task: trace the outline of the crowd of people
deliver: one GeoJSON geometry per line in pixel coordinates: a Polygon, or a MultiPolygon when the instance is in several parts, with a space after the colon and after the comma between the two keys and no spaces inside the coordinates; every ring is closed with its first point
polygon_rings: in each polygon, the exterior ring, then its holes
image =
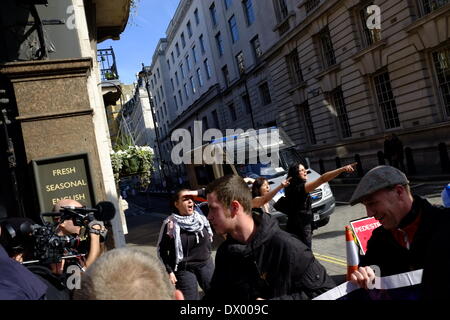
{"type": "MultiPolygon", "coordinates": [[[[20,263],[27,260],[31,248],[21,232],[22,221],[7,220],[0,225],[1,246],[0,251],[0,299],[143,299],[160,300],[177,299],[213,301],[296,300],[309,300],[333,288],[337,285],[312,253],[312,220],[310,191],[346,172],[353,172],[355,163],[325,173],[313,181],[309,181],[304,163],[295,163],[289,169],[287,179],[271,190],[268,179],[244,179],[237,175],[226,175],[212,182],[204,189],[194,191],[183,189],[176,192],[170,202],[173,212],[163,221],[157,244],[158,259],[147,252],[129,248],[114,249],[104,252],[102,244],[107,232],[103,222],[93,220],[84,231],[70,219],[58,222],[57,235],[75,235],[83,241],[87,254],[75,262],[81,269],[81,286],[73,290],[66,289],[60,277],[68,269],[63,260],[46,266],[52,276],[45,276],[20,263]],[[283,188],[285,192],[288,220],[287,231],[281,230],[276,219],[269,214],[274,211],[274,196],[283,188]],[[212,243],[215,236],[224,238],[212,260],[212,243]],[[193,201],[197,197],[207,198],[207,214],[193,201]]],[[[450,277],[446,271],[450,266],[450,209],[430,204],[427,200],[412,194],[407,176],[395,167],[383,165],[373,168],[359,182],[350,200],[351,206],[362,202],[369,216],[378,220],[381,226],[375,230],[368,243],[367,252],[361,258],[359,268],[350,275],[350,282],[367,289],[375,278],[374,265],[381,269],[381,277],[423,268],[423,278],[419,290],[419,299],[442,299],[450,296],[450,277]]],[[[74,200],[64,200],[55,207],[56,212],[68,206],[77,207],[82,205],[74,200]]]]}

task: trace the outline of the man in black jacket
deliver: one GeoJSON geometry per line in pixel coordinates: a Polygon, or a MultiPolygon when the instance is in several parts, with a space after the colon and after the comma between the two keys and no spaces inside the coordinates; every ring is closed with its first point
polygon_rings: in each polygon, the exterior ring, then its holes
{"type": "Polygon", "coordinates": [[[209,185],[206,190],[209,208],[208,219],[217,233],[225,235],[226,239],[219,247],[216,254],[215,269],[210,289],[204,299],[213,301],[234,300],[246,301],[260,299],[310,299],[334,287],[334,282],[327,274],[325,269],[314,257],[310,249],[298,239],[280,229],[276,221],[266,215],[259,216],[251,213],[252,203],[252,197],[247,185],[241,177],[234,175],[229,175],[216,180],[209,185]]]}
{"type": "Polygon", "coordinates": [[[350,201],[351,205],[361,202],[366,207],[367,215],[380,221],[381,226],[374,230],[368,244],[366,254],[361,257],[360,268],[351,275],[352,281],[364,287],[375,278],[373,269],[367,266],[374,265],[378,266],[382,277],[416,270],[423,269],[421,298],[439,298],[450,297],[450,277],[447,271],[450,267],[450,241],[449,237],[450,219],[450,209],[434,206],[421,197],[412,195],[409,186],[409,181],[401,171],[393,167],[387,166],[378,166],[367,173],[360,181],[350,201]]]}

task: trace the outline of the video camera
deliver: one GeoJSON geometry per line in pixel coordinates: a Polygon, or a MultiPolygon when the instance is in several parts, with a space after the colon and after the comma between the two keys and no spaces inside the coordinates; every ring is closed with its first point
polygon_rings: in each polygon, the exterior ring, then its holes
{"type": "Polygon", "coordinates": [[[58,235],[58,228],[61,223],[66,220],[72,220],[75,226],[88,228],[88,224],[93,220],[104,221],[110,221],[115,215],[115,206],[110,202],[103,201],[97,204],[94,208],[78,207],[62,207],[59,212],[46,213],[42,213],[41,217],[43,225],[37,224],[33,224],[31,220],[24,218],[11,218],[11,224],[7,220],[2,222],[2,230],[6,230],[5,236],[2,231],[2,243],[9,254],[20,253],[20,251],[28,251],[28,256],[31,260],[24,263],[36,262],[45,265],[58,262],[69,257],[78,256],[87,254],[87,248],[80,248],[81,239],[79,234],[58,235]],[[50,221],[44,217],[53,217],[58,219],[50,221]]]}
{"type": "Polygon", "coordinates": [[[43,222],[46,217],[59,217],[59,221],[60,223],[66,220],[72,220],[75,226],[87,226],[90,222],[94,220],[103,221],[108,221],[114,218],[115,214],[115,208],[112,202],[104,201],[99,203],[93,208],[80,207],[68,206],[62,207],[59,212],[43,213],[41,215],[43,222]]]}

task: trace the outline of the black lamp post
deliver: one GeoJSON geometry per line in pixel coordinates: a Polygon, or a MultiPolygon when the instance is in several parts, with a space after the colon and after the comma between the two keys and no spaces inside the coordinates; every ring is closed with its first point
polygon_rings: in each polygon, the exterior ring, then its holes
{"type": "Polygon", "coordinates": [[[156,123],[156,116],[154,110],[153,98],[152,97],[149,88],[149,76],[151,76],[151,74],[150,69],[149,71],[147,66],[146,68],[142,62],[142,69],[139,73],[139,78],[143,79],[145,82],[145,88],[146,88],[150,104],[150,108],[152,116],[156,139],[158,151],[159,161],[161,168],[162,173],[164,182],[163,187],[167,188],[167,177],[165,173],[163,161],[161,154],[160,139],[158,129],[156,123]]]}

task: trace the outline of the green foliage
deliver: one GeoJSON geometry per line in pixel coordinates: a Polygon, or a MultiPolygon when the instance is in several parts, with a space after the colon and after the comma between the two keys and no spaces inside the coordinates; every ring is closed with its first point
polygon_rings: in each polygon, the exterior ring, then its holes
{"type": "Polygon", "coordinates": [[[111,153],[111,161],[115,179],[117,184],[119,182],[121,177],[135,175],[139,177],[140,183],[139,187],[142,189],[146,189],[151,182],[150,178],[153,170],[153,158],[154,154],[152,149],[147,146],[122,146],[115,146],[116,150],[111,153]]]}

